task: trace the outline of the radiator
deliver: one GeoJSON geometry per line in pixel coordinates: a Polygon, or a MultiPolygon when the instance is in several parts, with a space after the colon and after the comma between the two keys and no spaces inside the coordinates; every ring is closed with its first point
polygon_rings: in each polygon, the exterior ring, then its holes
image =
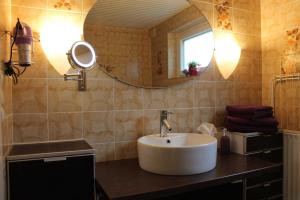
{"type": "Polygon", "coordinates": [[[300,200],[300,132],[298,131],[293,131],[285,130],[284,133],[284,200],[300,200]]]}

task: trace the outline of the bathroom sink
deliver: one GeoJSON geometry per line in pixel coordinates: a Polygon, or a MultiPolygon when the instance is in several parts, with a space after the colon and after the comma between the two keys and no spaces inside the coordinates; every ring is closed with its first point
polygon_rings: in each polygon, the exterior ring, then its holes
{"type": "Polygon", "coordinates": [[[205,134],[183,133],[173,133],[161,138],[159,134],[145,136],[138,139],[138,152],[139,164],[142,169],[154,173],[165,175],[190,175],[203,173],[214,169],[216,165],[217,149],[217,139],[209,135],[205,134]]]}

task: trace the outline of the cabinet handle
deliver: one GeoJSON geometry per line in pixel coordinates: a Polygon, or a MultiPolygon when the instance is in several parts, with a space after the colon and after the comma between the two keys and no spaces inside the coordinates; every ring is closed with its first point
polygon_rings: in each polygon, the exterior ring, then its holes
{"type": "Polygon", "coordinates": [[[65,157],[54,157],[50,158],[44,158],[44,162],[51,162],[64,161],[68,159],[65,157]]]}
{"type": "Polygon", "coordinates": [[[264,183],[263,187],[270,187],[272,185],[269,183],[265,184],[264,183]]]}
{"type": "Polygon", "coordinates": [[[270,154],[272,152],[269,150],[267,151],[262,152],[265,154],[270,154]]]}
{"type": "Polygon", "coordinates": [[[231,182],[233,184],[242,183],[244,181],[242,180],[239,180],[231,182]]]}

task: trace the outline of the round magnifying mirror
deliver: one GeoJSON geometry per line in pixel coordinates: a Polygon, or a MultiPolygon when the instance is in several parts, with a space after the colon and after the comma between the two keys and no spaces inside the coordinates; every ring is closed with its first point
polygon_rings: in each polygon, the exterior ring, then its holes
{"type": "Polygon", "coordinates": [[[68,58],[70,62],[72,67],[76,69],[76,68],[89,70],[90,69],[95,66],[96,60],[96,56],[94,48],[88,43],[84,41],[78,41],[72,45],[72,47],[68,54],[68,58]]]}

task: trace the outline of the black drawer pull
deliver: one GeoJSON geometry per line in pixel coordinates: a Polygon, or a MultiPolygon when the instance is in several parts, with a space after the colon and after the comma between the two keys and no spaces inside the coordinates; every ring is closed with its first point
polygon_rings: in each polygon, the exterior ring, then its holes
{"type": "Polygon", "coordinates": [[[267,151],[263,151],[264,154],[269,154],[273,151],[269,150],[267,151]]]}
{"type": "Polygon", "coordinates": [[[264,187],[270,187],[272,185],[269,183],[267,183],[262,186],[264,187]]]}
{"type": "Polygon", "coordinates": [[[65,161],[68,159],[65,157],[53,157],[51,158],[44,158],[44,161],[45,163],[50,162],[65,161]]]}

